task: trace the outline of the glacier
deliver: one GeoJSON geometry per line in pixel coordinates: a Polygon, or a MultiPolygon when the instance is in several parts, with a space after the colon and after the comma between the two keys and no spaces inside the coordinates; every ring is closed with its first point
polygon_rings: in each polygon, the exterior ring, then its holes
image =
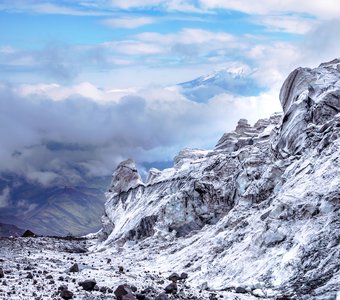
{"type": "Polygon", "coordinates": [[[266,119],[261,119],[252,126],[242,118],[233,132],[224,134],[212,150],[184,149],[174,158],[174,167],[161,171],[151,168],[147,181],[143,182],[132,160],[122,162],[114,173],[110,188],[106,195],[105,213],[102,219],[102,230],[97,234],[99,241],[92,250],[96,252],[119,250],[119,255],[132,263],[136,260],[142,261],[145,269],[163,272],[184,271],[190,274],[186,282],[193,287],[202,290],[225,292],[245,291],[239,299],[252,299],[256,297],[282,299],[335,299],[339,289],[340,275],[340,218],[339,214],[340,194],[340,176],[339,172],[340,148],[339,131],[340,125],[340,59],[335,59],[316,68],[298,68],[289,75],[281,88],[280,97],[283,113],[277,113],[266,119]]]}

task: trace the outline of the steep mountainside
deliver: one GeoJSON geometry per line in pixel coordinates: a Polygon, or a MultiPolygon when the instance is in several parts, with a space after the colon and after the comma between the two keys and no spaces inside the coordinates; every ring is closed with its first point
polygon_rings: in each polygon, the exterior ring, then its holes
{"type": "Polygon", "coordinates": [[[6,196],[6,206],[0,207],[0,222],[14,225],[24,229],[29,229],[38,234],[45,235],[79,235],[98,230],[101,227],[100,218],[103,212],[103,205],[105,201],[103,194],[105,190],[105,185],[108,182],[106,178],[95,183],[93,188],[89,186],[56,186],[46,187],[33,182],[30,182],[14,174],[4,174],[0,179],[0,191],[7,191],[6,196]]]}
{"type": "Polygon", "coordinates": [[[0,237],[20,236],[26,231],[22,229],[15,226],[15,225],[0,223],[0,237]]]}
{"type": "Polygon", "coordinates": [[[118,245],[120,256],[136,260],[146,260],[145,265],[150,269],[166,272],[173,270],[183,270],[189,274],[188,284],[213,291],[230,290],[242,287],[247,295],[266,298],[289,299],[335,299],[340,279],[340,214],[340,167],[340,60],[336,59],[314,69],[300,68],[292,72],[283,84],[280,95],[284,115],[276,114],[251,126],[244,120],[240,120],[234,132],[225,134],[211,151],[184,149],[175,159],[175,167],[161,171],[151,168],[147,182],[143,183],[133,162],[129,160],[121,163],[115,171],[105,207],[102,230],[99,234],[101,242],[97,247],[102,250],[118,245]]]}

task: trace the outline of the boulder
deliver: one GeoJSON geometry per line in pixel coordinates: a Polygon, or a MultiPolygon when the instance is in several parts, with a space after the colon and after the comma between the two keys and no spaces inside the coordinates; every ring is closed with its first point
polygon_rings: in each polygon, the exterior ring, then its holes
{"type": "Polygon", "coordinates": [[[169,298],[167,294],[166,293],[162,293],[158,295],[155,299],[156,300],[168,300],[169,298]]]}
{"type": "Polygon", "coordinates": [[[236,287],[235,292],[238,293],[247,293],[246,289],[242,287],[236,287]]]}
{"type": "Polygon", "coordinates": [[[173,294],[177,293],[177,284],[174,282],[171,283],[167,286],[165,288],[165,292],[168,294],[173,294]]]}
{"type": "Polygon", "coordinates": [[[79,267],[77,263],[76,263],[70,267],[69,272],[74,272],[72,273],[79,272],[79,267]]]}
{"type": "Polygon", "coordinates": [[[134,295],[131,289],[128,285],[124,284],[125,285],[119,285],[114,292],[115,296],[116,296],[117,300],[135,300],[137,299],[134,295]]]}
{"type": "Polygon", "coordinates": [[[66,300],[74,298],[73,297],[73,293],[67,289],[63,289],[62,291],[61,289],[60,296],[61,298],[66,300]]]}
{"type": "Polygon", "coordinates": [[[177,282],[181,277],[176,273],[172,273],[168,278],[170,281],[177,282]]]}
{"type": "Polygon", "coordinates": [[[95,286],[96,286],[96,282],[93,278],[92,280],[86,280],[82,282],[79,282],[79,285],[86,291],[93,291],[95,286]]]}
{"type": "Polygon", "coordinates": [[[37,237],[37,235],[31,231],[30,230],[26,230],[22,235],[22,237],[37,237]]]}

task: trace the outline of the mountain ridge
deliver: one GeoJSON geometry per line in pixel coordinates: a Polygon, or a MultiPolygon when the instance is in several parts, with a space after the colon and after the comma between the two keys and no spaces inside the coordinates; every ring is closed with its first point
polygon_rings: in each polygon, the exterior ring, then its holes
{"type": "Polygon", "coordinates": [[[253,77],[255,71],[253,71],[246,67],[240,67],[226,68],[214,71],[214,72],[208,75],[202,76],[192,80],[178,84],[177,86],[181,88],[181,93],[191,100],[197,102],[205,102],[217,95],[222,94],[231,94],[243,96],[254,96],[258,95],[265,90],[264,88],[257,83],[253,77]]]}
{"type": "Polygon", "coordinates": [[[340,126],[340,59],[312,68],[298,68],[289,75],[281,88],[280,99],[284,113],[258,122],[252,127],[243,119],[233,132],[225,134],[211,151],[183,149],[175,159],[174,167],[161,171],[151,169],[146,184],[137,181],[135,172],[123,175],[125,179],[130,177],[134,181],[126,183],[126,189],[122,188],[120,178],[120,167],[115,171],[105,206],[102,229],[98,234],[100,241],[96,249],[104,250],[113,247],[123,247],[121,255],[143,257],[149,261],[145,265],[169,273],[171,268],[184,270],[191,275],[188,280],[189,284],[214,290],[232,289],[240,286],[253,296],[286,299],[333,299],[338,291],[339,273],[339,243],[334,240],[334,236],[339,237],[340,176],[339,172],[340,126]],[[114,190],[118,184],[120,192],[114,190]]]}

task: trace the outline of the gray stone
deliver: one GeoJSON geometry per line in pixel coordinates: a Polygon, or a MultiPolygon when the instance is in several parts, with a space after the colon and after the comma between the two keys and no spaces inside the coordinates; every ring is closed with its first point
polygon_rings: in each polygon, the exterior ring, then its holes
{"type": "Polygon", "coordinates": [[[69,272],[79,272],[79,267],[77,263],[76,263],[70,267],[69,272]]]}
{"type": "Polygon", "coordinates": [[[96,282],[93,278],[92,280],[86,280],[82,282],[79,282],[79,285],[86,291],[93,291],[95,286],[96,286],[96,282]]]}

